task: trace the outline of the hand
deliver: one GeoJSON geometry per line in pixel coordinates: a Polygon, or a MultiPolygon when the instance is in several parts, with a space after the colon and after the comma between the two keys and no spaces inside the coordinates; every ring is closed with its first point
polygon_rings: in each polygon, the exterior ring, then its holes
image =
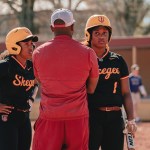
{"type": "Polygon", "coordinates": [[[143,97],[146,98],[147,96],[147,94],[144,94],[143,97]]]}
{"type": "Polygon", "coordinates": [[[126,126],[127,132],[132,134],[134,138],[135,134],[136,130],[137,132],[137,126],[134,119],[130,121],[127,121],[126,126]]]}
{"type": "Polygon", "coordinates": [[[33,102],[33,101],[29,99],[27,102],[29,105],[29,111],[31,111],[32,110],[33,102]]]}
{"type": "Polygon", "coordinates": [[[10,106],[0,103],[0,113],[9,114],[11,113],[12,109],[14,109],[14,107],[10,106]]]}

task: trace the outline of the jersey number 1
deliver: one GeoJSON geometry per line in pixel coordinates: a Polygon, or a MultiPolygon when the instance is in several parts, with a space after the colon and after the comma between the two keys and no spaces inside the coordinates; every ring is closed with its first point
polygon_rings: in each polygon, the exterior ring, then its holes
{"type": "Polygon", "coordinates": [[[113,94],[114,93],[116,93],[117,83],[116,81],[114,84],[113,94]]]}

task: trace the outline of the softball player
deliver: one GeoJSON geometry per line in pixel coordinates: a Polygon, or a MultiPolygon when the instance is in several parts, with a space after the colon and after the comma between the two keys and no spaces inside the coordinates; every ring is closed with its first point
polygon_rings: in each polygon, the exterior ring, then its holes
{"type": "Polygon", "coordinates": [[[9,55],[0,61],[0,95],[0,150],[29,150],[31,142],[31,125],[29,117],[29,113],[32,102],[33,102],[37,92],[37,84],[35,84],[35,78],[33,73],[33,69],[32,62],[28,59],[31,59],[33,50],[33,42],[38,41],[38,37],[33,35],[29,29],[25,27],[19,27],[12,30],[7,34],[6,39],[6,46],[8,51],[10,55],[9,55]]]}
{"type": "Polygon", "coordinates": [[[109,47],[108,45],[112,34],[112,30],[109,19],[104,15],[92,15],[87,21],[85,30],[85,34],[86,40],[84,43],[88,46],[94,49],[95,53],[96,51],[99,67],[99,81],[96,89],[94,94],[88,94],[88,102],[90,114],[90,133],[89,150],[98,150],[100,146],[102,150],[123,150],[124,135],[123,134],[124,125],[121,110],[122,105],[124,105],[127,116],[128,122],[127,127],[128,131],[134,134],[136,127],[134,120],[133,110],[133,106],[130,91],[128,79],[129,79],[129,74],[127,65],[122,56],[113,52],[109,51],[109,47]]]}
{"type": "Polygon", "coordinates": [[[139,74],[139,66],[137,64],[133,64],[131,67],[131,73],[129,77],[130,85],[131,93],[133,101],[133,104],[135,112],[135,115],[136,119],[135,117],[136,122],[140,121],[140,118],[138,117],[137,110],[139,103],[140,105],[141,98],[141,94],[144,97],[148,96],[147,95],[147,93],[143,84],[142,83],[142,79],[140,75],[139,74]]]}

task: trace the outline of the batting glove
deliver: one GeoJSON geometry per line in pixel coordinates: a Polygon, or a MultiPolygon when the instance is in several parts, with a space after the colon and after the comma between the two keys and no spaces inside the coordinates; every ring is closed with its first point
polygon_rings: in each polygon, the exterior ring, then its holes
{"type": "Polygon", "coordinates": [[[128,133],[131,133],[134,137],[136,130],[137,132],[137,126],[135,122],[135,119],[128,121],[127,119],[126,123],[126,127],[124,128],[126,128],[128,133]]]}

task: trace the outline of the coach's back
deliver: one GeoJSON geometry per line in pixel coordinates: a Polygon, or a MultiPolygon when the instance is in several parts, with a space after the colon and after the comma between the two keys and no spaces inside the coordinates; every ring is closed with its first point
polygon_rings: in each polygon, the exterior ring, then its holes
{"type": "Polygon", "coordinates": [[[33,63],[35,76],[41,84],[41,92],[40,113],[39,117],[35,125],[35,130],[33,140],[33,150],[42,149],[47,150],[51,149],[52,150],[68,149],[69,150],[88,150],[89,123],[88,115],[87,98],[87,93],[93,93],[96,87],[98,80],[98,65],[97,58],[95,52],[91,49],[72,39],[74,21],[72,12],[70,10],[61,8],[54,11],[51,16],[51,29],[55,36],[53,39],[45,43],[36,49],[33,54],[33,63]]]}
{"type": "Polygon", "coordinates": [[[74,30],[74,20],[72,15],[70,11],[63,9],[55,11],[51,18],[51,29],[55,36],[54,39],[51,40],[38,47],[34,52],[33,57],[34,72],[36,77],[41,84],[41,97],[40,118],[56,119],[67,119],[80,118],[88,116],[87,97],[87,92],[94,92],[98,78],[98,69],[97,58],[95,52],[91,49],[72,39],[72,35],[74,30]]]}
{"type": "Polygon", "coordinates": [[[88,78],[97,78],[97,67],[95,59],[95,54],[93,50],[85,46],[74,40],[70,37],[66,35],[59,35],[52,40],[38,47],[34,53],[33,61],[35,65],[35,75],[41,83],[41,90],[42,88],[41,94],[42,116],[45,116],[49,118],[60,118],[79,117],[83,116],[88,115],[87,107],[86,94],[86,82],[88,78]]]}

